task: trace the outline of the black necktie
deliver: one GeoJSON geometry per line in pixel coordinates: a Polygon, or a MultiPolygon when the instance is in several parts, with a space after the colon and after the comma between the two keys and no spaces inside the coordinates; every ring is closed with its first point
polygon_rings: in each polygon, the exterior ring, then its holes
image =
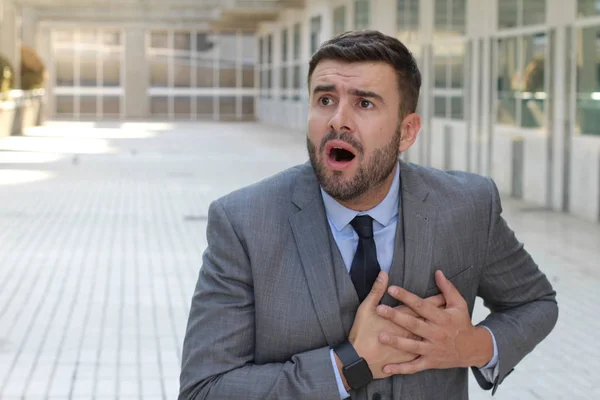
{"type": "Polygon", "coordinates": [[[373,235],[373,219],[367,215],[355,217],[350,223],[359,236],[358,246],[351,266],[350,275],[361,303],[368,294],[380,271],[380,267],[377,258],[376,247],[373,235]]]}

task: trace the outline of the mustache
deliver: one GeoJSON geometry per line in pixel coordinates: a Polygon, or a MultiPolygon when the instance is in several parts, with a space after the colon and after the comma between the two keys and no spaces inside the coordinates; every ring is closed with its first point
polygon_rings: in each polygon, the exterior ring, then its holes
{"type": "Polygon", "coordinates": [[[351,133],[347,132],[342,132],[342,133],[334,131],[329,131],[323,138],[320,145],[320,152],[323,152],[328,141],[335,140],[339,140],[344,142],[350,145],[357,150],[357,152],[361,155],[363,154],[364,150],[363,146],[356,139],[351,133]]]}

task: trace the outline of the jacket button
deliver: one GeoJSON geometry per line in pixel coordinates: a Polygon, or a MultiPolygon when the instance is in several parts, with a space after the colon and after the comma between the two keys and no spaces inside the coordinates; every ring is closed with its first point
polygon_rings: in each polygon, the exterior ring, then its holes
{"type": "Polygon", "coordinates": [[[373,394],[372,399],[373,400],[382,400],[382,396],[378,393],[374,393],[376,394],[373,394]]]}

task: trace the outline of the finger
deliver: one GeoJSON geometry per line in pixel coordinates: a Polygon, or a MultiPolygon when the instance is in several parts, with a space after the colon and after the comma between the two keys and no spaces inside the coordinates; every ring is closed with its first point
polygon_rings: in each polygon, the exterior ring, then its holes
{"type": "Polygon", "coordinates": [[[444,306],[446,305],[446,301],[443,294],[437,294],[439,295],[432,296],[425,299],[425,301],[429,302],[439,308],[444,306]]]}
{"type": "Polygon", "coordinates": [[[438,287],[441,291],[446,301],[446,304],[451,307],[462,306],[460,307],[467,305],[464,299],[460,293],[452,283],[445,276],[441,270],[437,270],[435,276],[436,282],[438,287]]]}
{"type": "Polygon", "coordinates": [[[409,292],[402,288],[395,286],[391,286],[388,290],[391,296],[400,301],[420,316],[431,321],[438,322],[442,320],[444,316],[443,311],[434,305],[427,301],[409,292]]]}
{"type": "Polygon", "coordinates": [[[375,309],[380,302],[386,292],[386,289],[388,285],[389,276],[385,271],[381,271],[377,277],[374,283],[370,292],[362,302],[367,304],[370,308],[375,309]]]}
{"type": "Polygon", "coordinates": [[[405,363],[397,364],[388,364],[383,368],[383,372],[387,374],[398,375],[407,375],[417,373],[429,369],[428,361],[426,357],[419,357],[413,361],[405,363]]]}
{"type": "Polygon", "coordinates": [[[379,339],[382,344],[388,345],[400,350],[410,353],[420,355],[424,355],[428,354],[431,350],[431,344],[427,342],[411,339],[385,333],[379,334],[379,339]]]}
{"type": "Polygon", "coordinates": [[[433,341],[435,337],[435,333],[436,329],[425,321],[419,318],[391,308],[384,305],[379,305],[376,310],[378,315],[389,320],[395,324],[420,337],[433,341]]]}

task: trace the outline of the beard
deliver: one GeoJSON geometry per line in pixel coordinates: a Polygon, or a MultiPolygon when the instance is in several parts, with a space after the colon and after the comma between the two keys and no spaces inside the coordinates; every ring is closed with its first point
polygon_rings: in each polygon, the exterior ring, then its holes
{"type": "Polygon", "coordinates": [[[318,180],[323,190],[338,201],[348,202],[359,198],[380,185],[389,177],[398,161],[401,136],[400,126],[397,126],[396,131],[389,143],[373,151],[369,158],[365,158],[364,148],[356,139],[353,134],[346,132],[340,133],[332,131],[328,132],[322,140],[318,153],[315,145],[307,136],[307,148],[311,164],[318,180]],[[326,143],[335,139],[343,141],[351,145],[357,152],[356,156],[358,164],[357,170],[354,176],[345,178],[343,171],[328,171],[323,156],[326,143]]]}

